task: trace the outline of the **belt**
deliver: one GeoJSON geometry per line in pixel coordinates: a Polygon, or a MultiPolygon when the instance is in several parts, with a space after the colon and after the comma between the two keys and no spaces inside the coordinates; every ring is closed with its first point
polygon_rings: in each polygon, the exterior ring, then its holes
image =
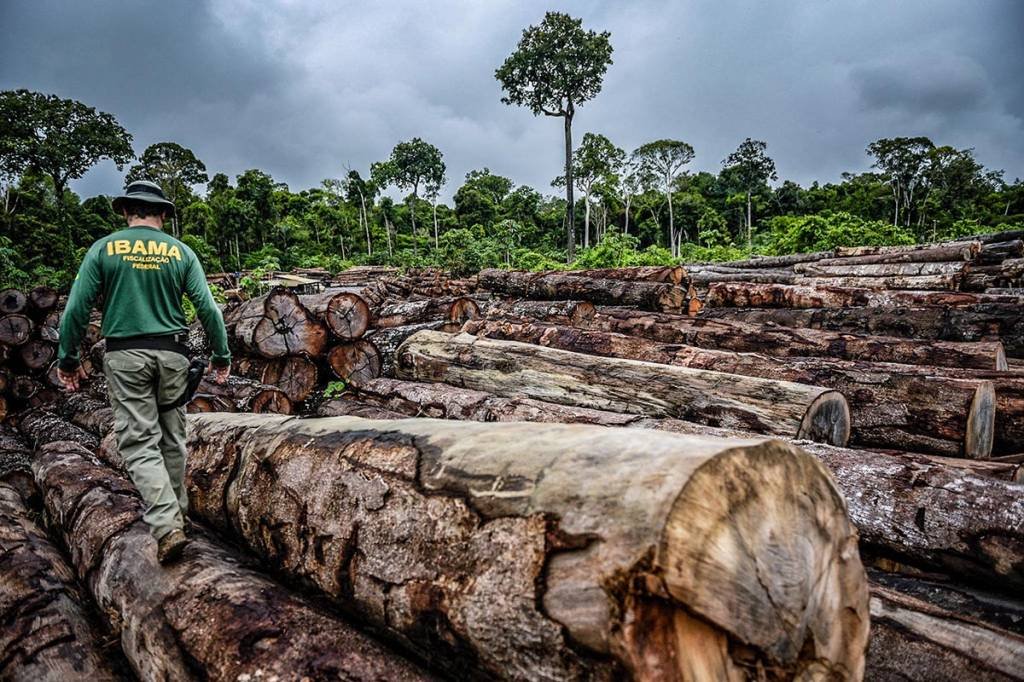
{"type": "Polygon", "coordinates": [[[186,343],[188,334],[184,332],[175,334],[167,335],[157,335],[111,338],[106,338],[106,352],[126,350],[165,350],[175,352],[189,358],[189,349],[186,343]]]}

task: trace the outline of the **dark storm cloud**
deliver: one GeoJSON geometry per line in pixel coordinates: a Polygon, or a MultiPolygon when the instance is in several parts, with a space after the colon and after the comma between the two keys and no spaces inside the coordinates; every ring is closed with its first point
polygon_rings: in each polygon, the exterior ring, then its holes
{"type": "MultiPolygon", "coordinates": [[[[7,2],[0,4],[0,88],[23,87],[72,97],[114,114],[134,134],[137,152],[154,142],[171,139],[194,149],[211,170],[233,174],[258,166],[297,190],[385,157],[397,141],[418,135],[442,148],[449,168],[449,194],[470,169],[485,167],[546,191],[560,164],[560,124],[502,104],[494,70],[514,47],[524,26],[538,21],[552,5],[536,1],[332,2],[257,2],[253,0],[208,0],[204,2],[7,2]]],[[[695,169],[718,170],[721,160],[747,135],[766,140],[783,179],[835,181],[844,170],[866,170],[865,144],[882,136],[927,135],[938,143],[975,148],[982,163],[1024,176],[1024,83],[1020,78],[1024,46],[1017,33],[1024,20],[1024,4],[1011,0],[819,1],[712,0],[604,2],[565,2],[558,8],[583,17],[587,27],[611,31],[615,62],[597,99],[578,110],[576,140],[586,131],[602,132],[627,150],[659,136],[684,139],[696,147],[695,169]]],[[[102,166],[76,185],[85,194],[109,190],[122,176],[102,166]]]]}

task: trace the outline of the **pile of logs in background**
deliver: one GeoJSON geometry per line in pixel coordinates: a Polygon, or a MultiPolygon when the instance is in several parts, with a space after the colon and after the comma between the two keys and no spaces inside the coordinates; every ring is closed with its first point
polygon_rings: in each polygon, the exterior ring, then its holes
{"type": "MultiPolygon", "coordinates": [[[[51,289],[0,292],[0,346],[5,417],[0,432],[0,679],[334,679],[343,673],[352,679],[729,679],[1024,680],[1024,289],[1024,234],[1006,233],[931,245],[855,248],[721,264],[529,273],[489,270],[461,279],[443,272],[356,268],[334,276],[310,269],[299,274],[323,280],[316,294],[281,289],[224,306],[235,372],[226,386],[204,381],[192,404],[188,473],[195,541],[178,567],[160,569],[115,447],[104,385],[98,315],[82,347],[91,381],[73,397],[54,390],[52,364],[61,304],[51,289]]],[[[192,350],[208,354],[201,328],[193,326],[192,350]]]]}

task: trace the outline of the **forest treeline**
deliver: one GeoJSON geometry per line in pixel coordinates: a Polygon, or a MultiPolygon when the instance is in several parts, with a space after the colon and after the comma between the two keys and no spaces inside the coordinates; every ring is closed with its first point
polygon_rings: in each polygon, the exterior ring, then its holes
{"type": "Polygon", "coordinates": [[[0,286],[69,283],[86,248],[96,239],[124,225],[106,196],[78,197],[68,185],[104,158],[127,170],[124,182],[145,178],[159,183],[179,210],[169,229],[194,249],[208,272],[319,266],[334,271],[356,264],[437,266],[463,273],[490,266],[519,268],[600,267],[737,259],[753,253],[781,254],[847,245],[908,244],[1024,225],[1024,183],[982,166],[971,149],[959,149],[921,137],[885,138],[865,145],[871,171],[843,174],[841,181],[805,186],[779,177],[767,142],[747,138],[721,162],[716,173],[689,169],[700,149],[681,139],[659,139],[626,150],[601,133],[588,132],[574,145],[571,127],[578,106],[595,96],[612,57],[608,34],[583,30],[580,20],[550,12],[541,24],[526,29],[517,49],[495,73],[509,103],[564,120],[566,165],[553,168],[552,188],[560,188],[566,196],[553,196],[550,189],[518,185],[500,174],[501,161],[466,174],[455,187],[447,175],[443,150],[420,138],[400,142],[367,169],[347,169],[311,188],[293,190],[264,170],[250,169],[232,178],[209,169],[190,149],[175,142],[158,142],[136,156],[130,135],[113,116],[76,101],[25,90],[0,92],[0,286]],[[575,51],[570,73],[557,72],[566,63],[551,56],[568,45],[575,51]]]}

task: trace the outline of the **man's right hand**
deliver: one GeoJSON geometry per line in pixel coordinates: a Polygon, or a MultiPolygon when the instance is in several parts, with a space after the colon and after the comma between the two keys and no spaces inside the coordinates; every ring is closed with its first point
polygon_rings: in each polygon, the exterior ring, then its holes
{"type": "Polygon", "coordinates": [[[57,373],[58,380],[66,391],[71,392],[77,392],[80,387],[80,381],[88,378],[88,375],[80,364],[76,369],[70,372],[65,372],[58,368],[57,373]]]}
{"type": "Polygon", "coordinates": [[[217,384],[225,384],[229,378],[231,369],[229,365],[219,366],[215,366],[211,363],[208,370],[214,375],[214,379],[217,384]]]}

